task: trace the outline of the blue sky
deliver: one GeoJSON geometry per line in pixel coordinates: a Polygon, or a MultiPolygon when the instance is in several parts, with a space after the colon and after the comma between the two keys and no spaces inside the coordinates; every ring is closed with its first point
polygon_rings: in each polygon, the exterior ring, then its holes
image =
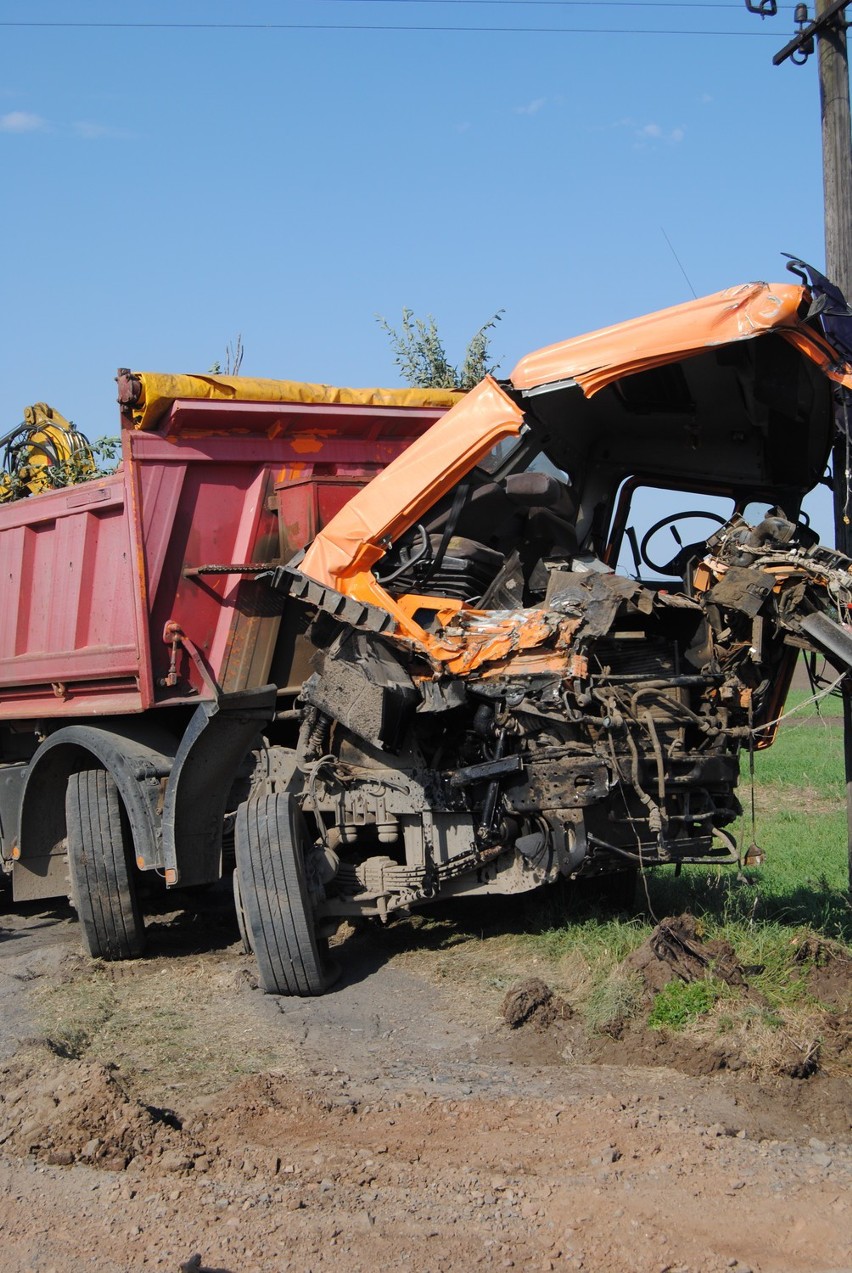
{"type": "Polygon", "coordinates": [[[115,367],[204,372],[241,331],[245,373],[351,384],[399,383],[387,340],[374,320],[378,312],[397,323],[403,306],[435,315],[451,356],[460,360],[466,339],[498,307],[506,311],[492,345],[506,372],[530,349],[691,296],[673,248],[698,295],[747,279],[784,277],[783,250],[824,265],[817,59],[802,67],[770,63],[794,30],[790,3],[764,22],[743,3],[423,3],[413,0],[152,0],[135,4],[87,0],[1,0],[0,22],[260,23],[571,28],[563,31],[486,31],[6,26],[0,32],[0,121],[3,331],[0,347],[0,431],[16,425],[26,403],[46,399],[93,437],[116,431],[115,367]],[[639,34],[649,30],[732,34],[639,34]]]}

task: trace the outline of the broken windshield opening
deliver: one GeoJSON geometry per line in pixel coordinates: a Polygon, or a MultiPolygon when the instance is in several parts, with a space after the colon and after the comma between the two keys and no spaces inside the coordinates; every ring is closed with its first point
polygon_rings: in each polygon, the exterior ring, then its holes
{"type": "Polygon", "coordinates": [[[756,526],[768,516],[790,517],[806,530],[810,524],[808,512],[778,506],[765,499],[750,500],[746,503],[731,496],[661,487],[633,479],[623,483],[618,495],[607,556],[608,564],[616,571],[653,586],[665,581],[687,581],[686,574],[706,553],[708,539],[737,515],[756,526]]]}
{"type": "Polygon", "coordinates": [[[616,570],[636,579],[652,583],[668,580],[681,580],[691,561],[705,555],[707,539],[731,518],[737,509],[731,496],[717,496],[629,482],[624,483],[617,505],[610,545],[609,564],[616,570]]]}

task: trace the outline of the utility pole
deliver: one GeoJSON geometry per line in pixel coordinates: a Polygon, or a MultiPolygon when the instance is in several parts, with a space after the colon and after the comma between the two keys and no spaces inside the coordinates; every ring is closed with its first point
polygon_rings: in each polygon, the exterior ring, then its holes
{"type": "MultiPolygon", "coordinates": [[[[826,271],[847,298],[852,298],[852,129],[850,123],[850,99],[845,10],[844,5],[818,39],[818,53],[822,132],[826,271]]],[[[838,549],[848,556],[852,556],[852,527],[849,514],[850,458],[848,391],[839,388],[837,394],[835,438],[833,452],[835,538],[838,549]]],[[[852,893],[852,692],[847,678],[843,694],[844,750],[847,811],[848,884],[852,893]]],[[[817,17],[823,16],[829,7],[828,0],[817,0],[817,17]]]]}
{"type": "MultiPolygon", "coordinates": [[[[797,4],[793,16],[799,28],[797,35],[772,58],[776,67],[789,58],[798,66],[807,61],[817,43],[822,133],[826,274],[852,304],[852,133],[845,11],[851,0],[816,0],[816,18],[810,21],[806,4],[797,4]]],[[[852,422],[852,402],[848,391],[840,387],[835,393],[835,438],[832,455],[835,537],[837,549],[852,558],[852,444],[849,433],[852,422]]],[[[846,677],[843,690],[844,748],[847,809],[847,834],[850,892],[852,888],[852,682],[846,677]]],[[[765,18],[778,12],[775,0],[745,0],[747,8],[765,18]]]]}
{"type": "Polygon", "coordinates": [[[848,299],[852,298],[852,127],[850,123],[850,95],[845,13],[846,3],[840,7],[825,0],[817,0],[817,22],[826,22],[818,34],[818,54],[822,131],[826,272],[848,299]],[[828,10],[837,10],[829,18],[828,10]]]}

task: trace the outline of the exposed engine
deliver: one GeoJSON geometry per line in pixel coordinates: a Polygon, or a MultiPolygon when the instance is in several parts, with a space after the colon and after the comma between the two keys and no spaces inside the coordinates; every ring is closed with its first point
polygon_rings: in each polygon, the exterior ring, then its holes
{"type": "MultiPolygon", "coordinates": [[[[380,915],[441,896],[521,892],[558,878],[605,874],[659,864],[739,860],[737,846],[727,828],[742,811],[736,795],[741,749],[768,743],[800,649],[818,650],[842,669],[852,664],[852,637],[844,621],[852,599],[850,561],[814,542],[814,534],[777,513],[753,528],[737,517],[712,537],[686,568],[688,585],[677,591],[633,581],[580,554],[571,559],[568,533],[556,560],[528,557],[527,567],[506,571],[507,558],[496,552],[490,579],[475,575],[488,545],[478,545],[476,563],[450,566],[449,582],[463,575],[487,597],[514,577],[516,591],[533,592],[544,582],[541,602],[512,610],[458,609],[432,624],[444,646],[458,648],[458,657],[437,662],[406,641],[377,630],[370,608],[342,622],[338,597],[301,580],[305,600],[320,607],[311,632],[315,671],[302,690],[302,728],[296,753],[274,748],[264,778],[267,788],[297,792],[316,833],[313,851],[306,846],[306,868],[317,916],[380,915]]],[[[432,539],[418,531],[400,554],[412,588],[418,540],[432,539]]],[[[435,591],[444,581],[436,570],[428,584],[435,591]]]]}

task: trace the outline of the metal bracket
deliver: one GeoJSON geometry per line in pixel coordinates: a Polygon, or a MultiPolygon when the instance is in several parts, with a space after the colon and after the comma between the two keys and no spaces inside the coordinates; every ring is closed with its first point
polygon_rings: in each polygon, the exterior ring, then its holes
{"type": "Polygon", "coordinates": [[[369,603],[359,601],[318,583],[291,566],[277,567],[269,583],[272,588],[306,604],[325,611],[341,621],[356,629],[374,633],[389,631],[395,627],[395,621],[392,615],[369,603]]]}
{"type": "Polygon", "coordinates": [[[515,755],[505,757],[465,767],[452,772],[449,776],[449,783],[451,787],[458,788],[484,781],[489,781],[523,772],[523,762],[520,755],[515,755]]]}
{"type": "Polygon", "coordinates": [[[164,643],[172,645],[172,654],[169,672],[161,682],[170,688],[178,683],[176,667],[176,653],[178,646],[183,646],[196,667],[204,684],[214,699],[218,699],[223,695],[223,690],[216,681],[197,647],[177,622],[170,620],[165,625],[163,635],[164,643]]]}
{"type": "MultiPolygon", "coordinates": [[[[831,26],[837,25],[834,20],[845,10],[851,0],[835,0],[822,13],[811,22],[800,27],[799,33],[772,58],[773,65],[778,66],[790,57],[797,66],[803,64],[813,51],[813,39],[831,26]]],[[[839,19],[845,26],[845,19],[839,19]]]]}

